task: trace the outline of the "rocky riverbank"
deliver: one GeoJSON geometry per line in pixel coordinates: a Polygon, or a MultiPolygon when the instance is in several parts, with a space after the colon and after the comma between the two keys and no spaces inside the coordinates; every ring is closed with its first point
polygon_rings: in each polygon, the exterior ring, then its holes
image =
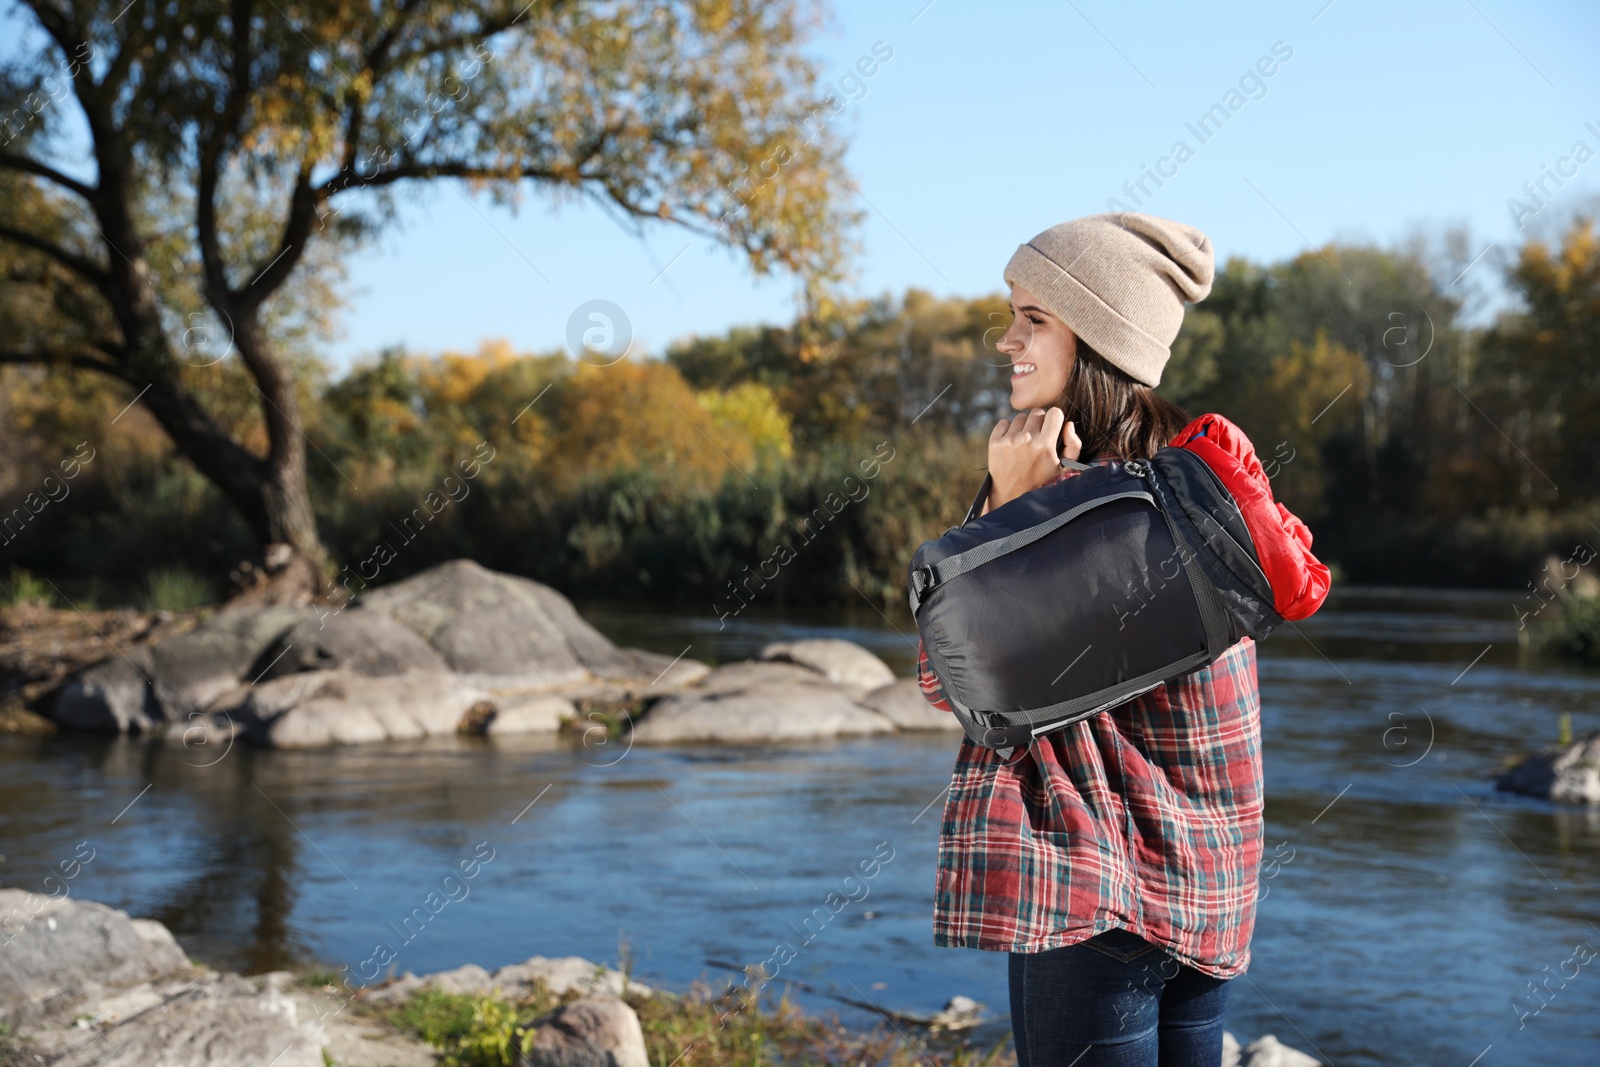
{"type": "Polygon", "coordinates": [[[155,736],[193,747],[241,741],[271,747],[310,747],[462,733],[483,735],[631,730],[637,743],[736,742],[836,737],[914,730],[959,730],[954,718],[929,708],[912,679],[898,679],[878,657],[850,642],[828,639],[773,643],[752,660],[713,668],[691,657],[692,646],[676,657],[616,645],[584,620],[565,596],[543,584],[458,559],[369,592],[343,607],[242,606],[183,617],[108,613],[98,622],[84,614],[13,608],[0,641],[0,667],[12,725],[155,736]]]}
{"type": "MultiPolygon", "coordinates": [[[[1000,1067],[1015,1061],[1006,1039],[983,1051],[959,1036],[982,1017],[971,1008],[956,1012],[960,998],[921,1025],[904,1015],[872,1032],[850,1032],[781,1000],[775,1008],[762,1004],[758,982],[736,983],[719,992],[700,984],[683,995],[642,985],[618,970],[577,957],[531,959],[490,972],[475,965],[351,990],[336,974],[274,972],[246,977],[214,971],[189,959],[166,926],[93,902],[0,889],[0,1065],[207,1067],[217,1064],[283,1067],[431,1067],[436,1063],[475,1067],[641,1067],[674,1062],[693,1046],[700,1067],[733,1067],[751,1062],[752,1049],[766,1047],[782,1062],[865,1062],[894,1067],[965,1062],[1000,1067]]],[[[1242,1048],[1230,1032],[1223,1067],[1312,1067],[1321,1062],[1265,1036],[1242,1048]]]]}

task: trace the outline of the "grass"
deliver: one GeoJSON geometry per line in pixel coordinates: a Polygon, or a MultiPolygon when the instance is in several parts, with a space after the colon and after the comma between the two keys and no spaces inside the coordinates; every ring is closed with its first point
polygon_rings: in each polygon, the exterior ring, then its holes
{"type": "Polygon", "coordinates": [[[0,605],[7,607],[18,607],[29,604],[40,604],[46,606],[54,606],[57,599],[54,588],[45,580],[25,569],[13,566],[4,582],[0,586],[0,605]]]}
{"type": "Polygon", "coordinates": [[[19,1046],[18,1039],[9,1024],[0,1023],[0,1067],[21,1067],[28,1062],[28,1058],[23,1049],[19,1046]]]}
{"type": "Polygon", "coordinates": [[[1584,597],[1562,595],[1562,611],[1560,619],[1545,632],[1545,645],[1550,651],[1563,658],[1576,662],[1600,666],[1600,597],[1584,597]]]}
{"type": "Polygon", "coordinates": [[[182,567],[163,567],[154,569],[145,574],[140,606],[147,611],[167,610],[174,611],[185,611],[211,603],[215,598],[209,582],[201,575],[182,567]]]}
{"type": "Polygon", "coordinates": [[[388,1017],[396,1026],[417,1036],[438,1050],[440,1067],[509,1067],[532,1045],[532,1031],[527,1024],[547,1007],[543,997],[516,1004],[496,994],[466,995],[429,988],[405,1001],[388,1017]]]}
{"type": "MultiPolygon", "coordinates": [[[[760,991],[733,984],[719,991],[700,981],[683,996],[660,990],[648,996],[626,991],[623,997],[639,1016],[651,1067],[860,1067],[991,1067],[1014,1064],[1014,1055],[1006,1052],[1007,1034],[985,1051],[957,1038],[942,1038],[937,1045],[913,1042],[885,1024],[869,1032],[853,1032],[840,1025],[836,1017],[825,1019],[805,1013],[784,994],[774,1002],[760,991]]],[[[510,1067],[533,1040],[535,1021],[561,1004],[578,998],[577,992],[556,997],[540,982],[530,996],[516,1002],[499,994],[467,995],[427,989],[399,1004],[369,1009],[400,1029],[418,1037],[438,1050],[440,1067],[510,1067]]]]}
{"type": "Polygon", "coordinates": [[[343,973],[332,970],[312,970],[297,974],[294,981],[297,986],[309,989],[321,989],[328,986],[339,987],[345,980],[343,973]]]}

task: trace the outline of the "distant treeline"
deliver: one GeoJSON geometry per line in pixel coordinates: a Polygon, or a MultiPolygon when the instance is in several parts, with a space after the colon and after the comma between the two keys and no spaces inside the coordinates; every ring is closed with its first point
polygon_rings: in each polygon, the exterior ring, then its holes
{"type": "MultiPolygon", "coordinates": [[[[737,613],[746,602],[903,604],[907,561],[916,545],[958,521],[981,480],[989,431],[1009,409],[1006,361],[992,346],[1009,319],[1003,294],[963,301],[912,290],[785,327],[743,328],[671,347],[663,357],[592,366],[563,355],[516,355],[502,342],[470,354],[415,355],[392,349],[336,380],[318,359],[302,359],[298,373],[320,530],[352,589],[393,580],[444,559],[465,556],[581,594],[702,602],[711,613],[737,613]]],[[[1348,582],[1523,587],[1549,556],[1600,542],[1600,240],[1584,219],[1553,245],[1529,241],[1505,270],[1517,306],[1481,328],[1465,325],[1459,290],[1414,252],[1334,245],[1268,267],[1233,258],[1219,271],[1211,296],[1189,310],[1159,392],[1196,414],[1217,410],[1245,428],[1266,463],[1278,497],[1312,525],[1318,553],[1348,582]]],[[[221,594],[229,568],[255,550],[245,528],[142,410],[85,371],[1,367],[0,575],[13,565],[87,589],[99,583],[107,603],[154,571],[193,570],[221,594]]],[[[247,440],[265,441],[253,392],[242,369],[228,361],[186,371],[193,387],[247,440]]]]}

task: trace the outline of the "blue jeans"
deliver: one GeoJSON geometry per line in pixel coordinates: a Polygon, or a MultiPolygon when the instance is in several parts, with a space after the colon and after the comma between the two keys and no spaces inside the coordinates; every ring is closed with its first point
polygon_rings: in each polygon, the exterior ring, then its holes
{"type": "Polygon", "coordinates": [[[1035,953],[1009,953],[1008,971],[1012,1025],[1019,1067],[1220,1067],[1228,983],[1179,962],[1162,948],[1123,928],[1113,928],[1079,943],[1035,953]]]}

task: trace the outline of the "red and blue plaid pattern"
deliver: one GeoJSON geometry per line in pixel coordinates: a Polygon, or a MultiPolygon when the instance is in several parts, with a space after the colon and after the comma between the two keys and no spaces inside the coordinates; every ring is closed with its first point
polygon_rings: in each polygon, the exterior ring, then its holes
{"type": "MultiPolygon", "coordinates": [[[[1112,927],[1122,927],[1164,947],[1180,961],[1221,979],[1246,971],[1255,916],[1263,832],[1263,788],[1255,643],[1245,636],[1213,663],[1094,716],[1038,737],[1008,759],[963,737],[943,811],[934,908],[935,945],[1031,953],[1075,943],[1112,927]]],[[[919,683],[933,706],[949,712],[950,704],[919,643],[919,683]]]]}

